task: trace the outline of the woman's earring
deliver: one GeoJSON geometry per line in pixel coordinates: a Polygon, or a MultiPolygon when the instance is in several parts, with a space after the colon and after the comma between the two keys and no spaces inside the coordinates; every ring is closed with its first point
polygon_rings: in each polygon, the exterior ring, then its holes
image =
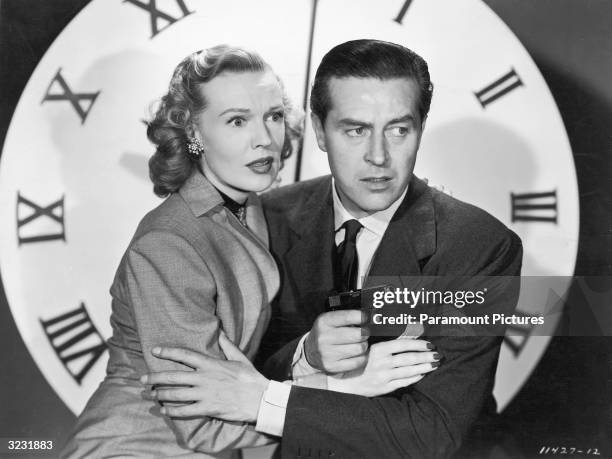
{"type": "Polygon", "coordinates": [[[204,152],[204,147],[202,143],[199,139],[193,137],[188,140],[187,149],[188,147],[188,153],[191,155],[196,158],[200,158],[200,157],[204,152]]]}

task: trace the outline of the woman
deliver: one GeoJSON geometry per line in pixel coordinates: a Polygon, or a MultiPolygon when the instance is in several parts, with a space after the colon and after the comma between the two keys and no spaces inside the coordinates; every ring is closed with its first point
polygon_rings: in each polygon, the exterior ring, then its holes
{"type": "Polygon", "coordinates": [[[110,358],[105,379],[89,401],[78,421],[75,434],[64,451],[64,457],[107,457],[124,456],[163,457],[210,457],[202,453],[220,453],[219,457],[231,457],[233,449],[270,443],[272,439],[255,431],[251,425],[202,417],[171,419],[160,413],[160,405],[142,394],[141,375],[150,372],[185,369],[183,365],[152,357],[152,347],[164,345],[188,348],[212,357],[226,358],[218,345],[221,331],[251,360],[269,320],[269,303],[279,288],[279,275],[273,259],[267,248],[267,231],[260,204],[255,192],[263,191],[274,182],[284,159],[291,153],[293,140],[299,136],[300,129],[280,81],[265,62],[255,53],[223,45],[190,55],[176,67],[166,94],[148,128],[147,135],[157,148],[149,163],[155,194],[169,198],[143,218],[120,264],[111,289],[113,334],[109,341],[110,358]]]}

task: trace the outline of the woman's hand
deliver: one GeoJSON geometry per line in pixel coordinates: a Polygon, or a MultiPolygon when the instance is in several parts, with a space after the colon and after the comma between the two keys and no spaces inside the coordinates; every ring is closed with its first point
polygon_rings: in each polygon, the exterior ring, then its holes
{"type": "Polygon", "coordinates": [[[441,356],[436,352],[432,351],[433,345],[427,341],[400,337],[394,340],[381,342],[374,344],[370,348],[366,365],[361,369],[355,370],[341,374],[329,375],[327,381],[329,390],[372,397],[386,394],[420,381],[425,375],[438,367],[441,356]]]}
{"type": "Polygon", "coordinates": [[[155,357],[182,363],[193,368],[193,370],[181,371],[166,371],[147,374],[141,378],[141,383],[157,386],[150,394],[161,403],[177,403],[181,405],[167,405],[162,408],[162,413],[171,417],[209,416],[231,421],[256,422],[261,397],[268,386],[269,381],[255,369],[248,359],[222,332],[219,339],[219,344],[228,361],[209,357],[191,350],[180,348],[163,347],[154,349],[153,353],[155,357]]]}

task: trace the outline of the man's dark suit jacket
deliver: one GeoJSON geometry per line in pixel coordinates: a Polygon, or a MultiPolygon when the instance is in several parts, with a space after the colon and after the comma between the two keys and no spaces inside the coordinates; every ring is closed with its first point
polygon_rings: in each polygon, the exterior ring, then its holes
{"type": "MultiPolygon", "coordinates": [[[[443,356],[440,367],[412,386],[381,397],[371,398],[293,386],[289,397],[282,441],[282,457],[387,458],[415,458],[446,457],[455,453],[470,434],[494,415],[496,406],[492,394],[494,379],[502,338],[498,336],[426,336],[443,356]]],[[[299,338],[310,329],[318,315],[325,311],[325,301],[333,286],[332,255],[334,248],[334,226],[331,177],[327,176],[280,188],[263,196],[264,210],[269,226],[271,249],[280,268],[281,290],[273,305],[272,319],[256,360],[268,378],[283,380],[290,378],[290,366],[299,338]]],[[[432,189],[415,176],[410,183],[408,193],[394,216],[372,261],[370,276],[519,276],[522,250],[520,239],[496,219],[482,210],[432,189]]]]}

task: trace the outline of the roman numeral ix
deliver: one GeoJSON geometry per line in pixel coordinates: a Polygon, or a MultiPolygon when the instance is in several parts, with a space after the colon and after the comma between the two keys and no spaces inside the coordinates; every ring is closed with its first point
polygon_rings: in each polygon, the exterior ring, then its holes
{"type": "Polygon", "coordinates": [[[17,225],[18,245],[29,243],[42,242],[57,240],[61,240],[66,241],[65,226],[64,217],[65,213],[64,206],[64,196],[52,203],[44,207],[39,205],[24,197],[18,192],[17,198],[16,211],[17,225]],[[56,232],[44,232],[37,234],[25,234],[24,228],[36,221],[41,217],[45,217],[59,226],[56,232]],[[24,206],[32,211],[27,216],[23,216],[23,210],[24,206]]]}

